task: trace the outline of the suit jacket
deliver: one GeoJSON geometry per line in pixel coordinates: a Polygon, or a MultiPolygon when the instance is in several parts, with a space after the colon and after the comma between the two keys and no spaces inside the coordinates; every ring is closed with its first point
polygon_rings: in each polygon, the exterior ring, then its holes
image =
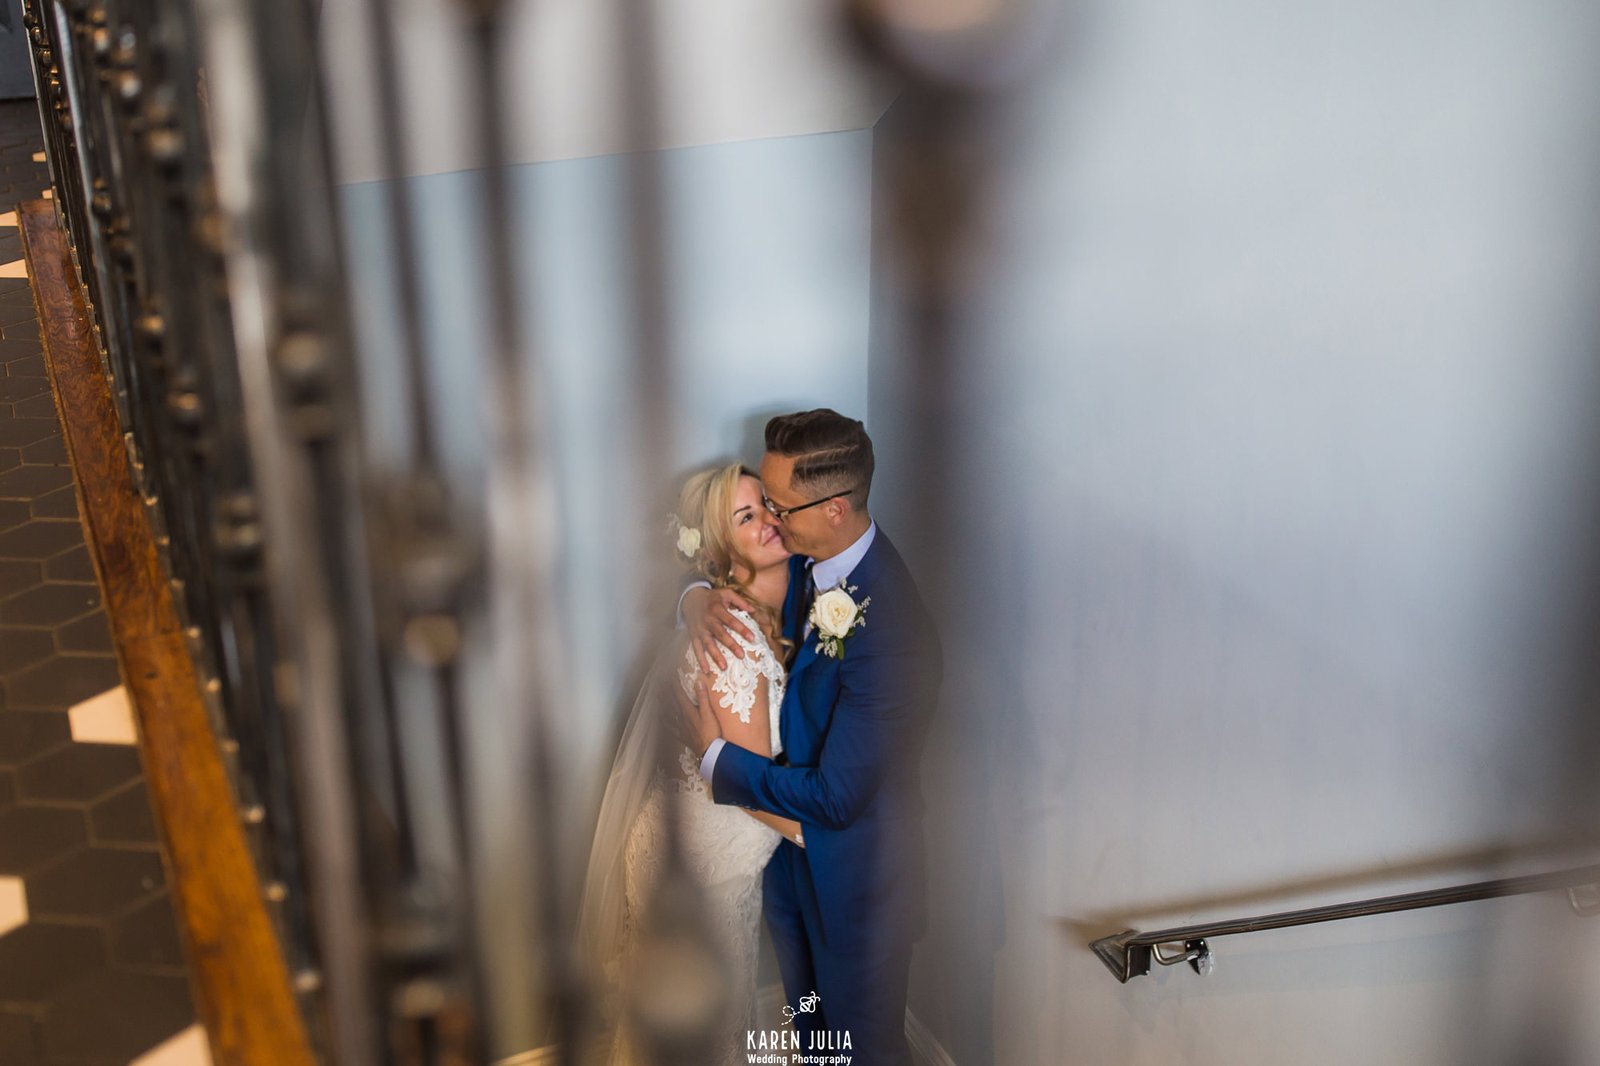
{"type": "MultiPolygon", "coordinates": [[[[842,659],[820,653],[815,631],[804,641],[791,668],[780,719],[786,766],[729,744],[716,759],[712,785],[714,801],[774,812],[800,821],[804,835],[803,861],[790,862],[795,883],[789,887],[826,944],[907,944],[918,938],[927,923],[920,763],[927,724],[936,703],[942,665],[937,633],[909,571],[880,526],[869,550],[846,580],[857,603],[870,598],[861,626],[846,640],[842,659]]],[[[786,637],[799,643],[806,623],[802,613],[808,579],[802,558],[792,558],[784,621],[786,637]]]]}

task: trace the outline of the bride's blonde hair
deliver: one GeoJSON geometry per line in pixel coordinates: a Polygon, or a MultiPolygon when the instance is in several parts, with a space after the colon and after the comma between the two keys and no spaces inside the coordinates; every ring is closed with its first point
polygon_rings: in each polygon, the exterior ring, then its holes
{"type": "Polygon", "coordinates": [[[753,577],[755,570],[754,564],[735,547],[732,522],[735,496],[740,477],[759,477],[741,464],[734,464],[702,471],[689,477],[682,488],[675,517],[680,527],[697,531],[699,544],[691,554],[682,551],[683,539],[678,542],[677,560],[691,571],[705,578],[716,588],[730,588],[740,593],[755,606],[758,621],[781,658],[792,642],[783,639],[781,618],[776,610],[754,601],[746,584],[735,577],[736,563],[753,577]]]}

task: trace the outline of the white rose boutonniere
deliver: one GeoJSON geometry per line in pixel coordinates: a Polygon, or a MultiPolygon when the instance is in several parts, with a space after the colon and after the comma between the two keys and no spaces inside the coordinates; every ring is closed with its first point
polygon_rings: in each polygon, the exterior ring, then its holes
{"type": "Polygon", "coordinates": [[[844,659],[846,639],[865,624],[865,610],[872,600],[869,596],[858,604],[851,595],[859,590],[853,586],[841,586],[819,594],[813,604],[809,618],[818,635],[818,647],[823,654],[840,659],[844,659]]]}

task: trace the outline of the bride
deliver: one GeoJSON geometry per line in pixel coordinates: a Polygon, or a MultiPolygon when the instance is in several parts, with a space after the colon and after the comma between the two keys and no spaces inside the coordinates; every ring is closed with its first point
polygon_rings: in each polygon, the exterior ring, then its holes
{"type": "MultiPolygon", "coordinates": [[[[669,818],[677,822],[682,861],[702,893],[716,944],[732,977],[732,991],[716,1038],[717,1063],[741,1062],[746,1030],[753,1028],[763,868],[783,836],[803,846],[800,824],[774,815],[713,803],[693,753],[673,733],[676,710],[669,686],[679,683],[692,697],[701,671],[692,648],[671,656],[657,665],[644,685],[623,735],[605,793],[585,886],[579,928],[580,949],[613,991],[626,980],[630,955],[639,938],[641,920],[669,857],[669,818]]],[[[754,608],[734,613],[754,637],[733,636],[745,652],[713,670],[710,684],[724,738],[757,754],[775,758],[781,751],[779,722],[790,642],[783,638],[780,615],[787,589],[789,555],[763,502],[760,479],[737,463],[692,475],[682,489],[674,523],[678,561],[716,587],[737,590],[754,608]]],[[[614,1033],[605,1061],[612,1066],[631,1066],[643,1058],[615,1017],[614,1033]]]]}

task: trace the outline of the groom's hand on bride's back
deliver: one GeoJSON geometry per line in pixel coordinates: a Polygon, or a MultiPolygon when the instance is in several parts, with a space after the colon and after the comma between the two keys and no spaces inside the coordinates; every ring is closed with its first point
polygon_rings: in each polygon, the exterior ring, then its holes
{"type": "Polygon", "coordinates": [[[690,697],[681,686],[672,686],[680,712],[678,731],[683,742],[692,749],[698,759],[703,759],[705,753],[716,738],[722,735],[708,686],[706,674],[702,673],[696,680],[694,699],[690,697]]]}
{"type": "Polygon", "coordinates": [[[745,652],[729,631],[742,635],[747,640],[753,641],[756,636],[752,629],[733,615],[735,609],[752,612],[753,608],[747,600],[731,589],[716,589],[698,587],[689,589],[683,596],[682,609],[685,630],[703,672],[709,673],[726,669],[729,657],[742,658],[745,652]]]}

